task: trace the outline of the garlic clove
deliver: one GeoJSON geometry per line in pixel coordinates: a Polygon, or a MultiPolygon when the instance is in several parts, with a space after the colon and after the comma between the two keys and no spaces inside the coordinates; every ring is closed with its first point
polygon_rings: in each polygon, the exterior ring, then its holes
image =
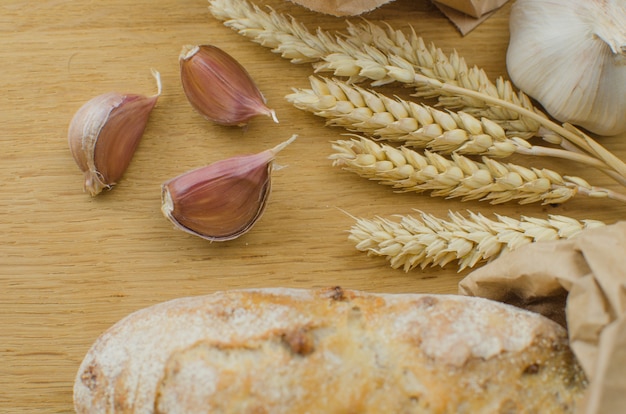
{"type": "Polygon", "coordinates": [[[255,154],[232,157],[185,173],[162,184],[162,212],[178,229],[211,241],[225,241],[235,239],[250,230],[264,211],[271,188],[271,178],[272,162],[276,154],[296,139],[295,134],[291,138],[271,149],[255,154]]]}
{"type": "Polygon", "coordinates": [[[128,167],[144,132],[150,113],[156,104],[161,92],[160,73],[153,71],[157,83],[158,91],[156,95],[149,97],[137,94],[122,94],[111,92],[94,97],[83,105],[75,114],[70,123],[68,131],[68,140],[71,153],[80,170],[84,173],[84,189],[92,196],[96,196],[105,188],[109,189],[118,182],[128,167]]]}
{"type": "Polygon", "coordinates": [[[560,121],[577,125],[599,135],[615,135],[626,131],[626,39],[626,2],[622,0],[517,0],[512,6],[510,18],[510,40],[506,58],[508,72],[511,79],[516,86],[541,104],[549,114],[560,121]]]}
{"type": "Polygon", "coordinates": [[[192,106],[207,119],[221,125],[234,126],[243,126],[252,118],[259,115],[266,115],[278,122],[274,110],[268,108],[264,97],[247,71],[240,63],[227,53],[218,47],[210,45],[192,46],[187,45],[183,47],[179,58],[182,84],[184,92],[192,106]]]}

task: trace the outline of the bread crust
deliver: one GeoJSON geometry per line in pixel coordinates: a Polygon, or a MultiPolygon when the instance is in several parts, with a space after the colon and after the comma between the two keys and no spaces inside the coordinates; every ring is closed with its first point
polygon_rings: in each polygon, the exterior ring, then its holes
{"type": "Polygon", "coordinates": [[[233,290],[202,296],[177,299],[137,311],[117,323],[99,337],[85,356],[75,380],[74,402],[77,413],[386,413],[550,413],[573,412],[585,387],[585,377],[568,348],[566,332],[561,326],[539,315],[486,299],[453,295],[407,294],[376,294],[333,288],[319,290],[283,289],[233,290]]]}

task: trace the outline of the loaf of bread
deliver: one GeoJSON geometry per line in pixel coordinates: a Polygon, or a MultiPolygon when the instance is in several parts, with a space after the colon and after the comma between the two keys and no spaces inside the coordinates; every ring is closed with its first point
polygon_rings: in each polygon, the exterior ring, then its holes
{"type": "Polygon", "coordinates": [[[568,346],[566,333],[561,326],[540,315],[486,299],[453,295],[409,294],[376,294],[340,289],[304,290],[284,289],[229,290],[205,296],[176,299],[135,312],[113,326],[96,340],[81,364],[74,384],[74,402],[77,413],[420,413],[572,413],[584,390],[586,381],[568,346]]]}

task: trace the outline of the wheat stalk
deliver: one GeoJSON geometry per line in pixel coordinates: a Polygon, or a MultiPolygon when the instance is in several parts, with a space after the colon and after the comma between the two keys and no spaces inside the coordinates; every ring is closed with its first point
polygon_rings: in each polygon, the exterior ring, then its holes
{"type": "Polygon", "coordinates": [[[511,84],[501,78],[494,84],[488,78],[485,72],[477,67],[469,68],[463,59],[455,52],[449,58],[439,49],[433,46],[427,47],[421,38],[416,35],[413,29],[407,38],[403,32],[391,29],[388,25],[386,30],[370,22],[348,26],[348,33],[341,36],[333,36],[319,29],[314,35],[294,19],[286,17],[272,10],[268,14],[244,0],[210,0],[210,12],[230,27],[295,63],[314,62],[315,71],[330,71],[337,76],[348,76],[353,81],[370,78],[377,85],[395,81],[415,86],[419,96],[441,96],[440,103],[500,122],[504,129],[515,136],[527,138],[538,135],[573,152],[582,152],[597,159],[602,165],[602,170],[622,184],[626,186],[626,164],[582,132],[568,125],[561,126],[548,119],[543,113],[534,107],[526,95],[521,92],[516,94],[511,84]]]}
{"type": "Polygon", "coordinates": [[[563,216],[551,215],[546,219],[523,217],[519,220],[496,215],[498,221],[488,219],[482,215],[469,212],[469,219],[458,213],[449,212],[447,220],[440,219],[432,215],[419,211],[420,219],[409,216],[396,216],[400,220],[394,220],[378,217],[371,219],[355,218],[356,222],[350,230],[349,240],[355,243],[357,249],[371,256],[384,256],[393,268],[403,268],[406,272],[418,267],[423,269],[428,266],[444,266],[454,261],[458,261],[459,271],[473,267],[480,263],[492,260],[504,253],[533,242],[567,239],[577,236],[583,229],[604,226],[603,222],[592,220],[580,221],[563,216]]]}
{"type": "Polygon", "coordinates": [[[483,155],[498,158],[506,157],[514,153],[529,155],[548,156],[571,160],[598,168],[603,168],[604,164],[592,157],[561,149],[532,145],[527,140],[516,137],[509,137],[500,125],[484,117],[479,120],[470,114],[460,111],[458,113],[439,110],[427,105],[404,100],[398,97],[390,98],[381,93],[336,79],[321,78],[310,76],[311,89],[293,89],[293,93],[286,96],[287,100],[297,108],[327,119],[328,126],[341,126],[353,132],[360,132],[370,135],[375,139],[401,143],[406,146],[424,148],[444,154],[454,152],[471,155],[483,155]]]}
{"type": "Polygon", "coordinates": [[[489,201],[492,205],[513,201],[523,204],[538,202],[545,204],[556,204],[565,202],[578,194],[596,198],[610,198],[626,203],[626,196],[619,194],[607,189],[591,186],[582,178],[571,176],[562,176],[549,169],[528,168],[509,163],[501,163],[484,156],[480,163],[454,152],[450,159],[426,150],[423,155],[405,146],[398,148],[358,136],[350,140],[338,140],[331,145],[335,152],[328,157],[333,160],[333,164],[358,175],[388,185],[401,192],[423,192],[430,191],[431,196],[454,198],[460,197],[462,201],[474,200],[489,201]]]}

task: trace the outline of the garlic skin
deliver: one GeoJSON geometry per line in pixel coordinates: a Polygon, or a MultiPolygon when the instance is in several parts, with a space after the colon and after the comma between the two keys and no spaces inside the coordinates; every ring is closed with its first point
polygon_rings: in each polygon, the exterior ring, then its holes
{"type": "Polygon", "coordinates": [[[179,57],[182,87],[192,107],[207,119],[220,125],[233,126],[245,126],[254,116],[265,115],[271,117],[274,122],[278,122],[274,111],[266,106],[266,100],[245,68],[231,56],[220,48],[211,45],[193,46],[188,45],[183,47],[179,57]]]}
{"type": "Polygon", "coordinates": [[[225,241],[234,239],[248,232],[264,212],[271,189],[271,180],[272,162],[276,154],[296,139],[295,134],[291,138],[273,148],[257,154],[238,156],[215,162],[207,166],[189,171],[162,184],[162,213],[178,229],[210,241],[225,241]]]}
{"type": "Polygon", "coordinates": [[[145,130],[149,116],[161,93],[161,84],[159,72],[152,71],[157,81],[158,91],[156,95],[149,97],[137,94],[123,94],[111,92],[97,96],[88,101],[76,112],[71,121],[68,130],[68,141],[71,153],[77,165],[84,174],[84,190],[92,196],[96,196],[105,188],[109,189],[118,182],[128,167],[145,130]]]}
{"type": "Polygon", "coordinates": [[[626,131],[626,0],[517,0],[512,6],[510,18],[510,39],[506,60],[509,76],[517,87],[536,100],[557,120],[582,127],[593,133],[606,136],[619,134],[626,131]]]}

